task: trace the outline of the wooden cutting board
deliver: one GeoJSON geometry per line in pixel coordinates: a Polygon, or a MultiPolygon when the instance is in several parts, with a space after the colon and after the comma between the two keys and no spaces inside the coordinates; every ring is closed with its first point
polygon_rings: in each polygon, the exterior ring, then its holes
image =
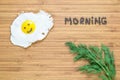
{"type": "Polygon", "coordinates": [[[85,63],[82,61],[74,63],[72,59],[73,59],[74,55],[70,54],[68,48],[63,44],[67,41],[72,41],[76,43],[76,44],[81,43],[85,43],[83,44],[91,45],[89,44],[100,46],[101,44],[102,43],[110,47],[111,50],[114,51],[115,61],[117,73],[116,78],[116,80],[120,80],[120,27],[120,0],[0,0],[0,80],[99,80],[96,75],[89,75],[89,76],[78,71],[77,70],[78,66],[81,66],[85,63]],[[32,12],[37,12],[41,9],[42,9],[50,13],[51,13],[54,18],[54,27],[50,32],[46,39],[42,41],[40,41],[34,44],[30,47],[26,49],[12,45],[10,41],[10,26],[12,22],[17,16],[17,15],[23,11],[27,12],[34,11],[32,12]],[[107,17],[107,25],[68,25],[70,24],[65,25],[64,18],[67,17],[76,17],[78,18],[82,16],[85,17],[98,16],[102,17],[103,16],[107,17]]]}

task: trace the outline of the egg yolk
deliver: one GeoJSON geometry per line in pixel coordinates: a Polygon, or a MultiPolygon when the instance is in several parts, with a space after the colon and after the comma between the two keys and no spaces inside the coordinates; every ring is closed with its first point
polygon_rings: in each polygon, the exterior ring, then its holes
{"type": "Polygon", "coordinates": [[[22,32],[26,34],[30,34],[34,32],[36,28],[36,26],[34,22],[30,20],[25,20],[22,24],[21,28],[22,32]]]}

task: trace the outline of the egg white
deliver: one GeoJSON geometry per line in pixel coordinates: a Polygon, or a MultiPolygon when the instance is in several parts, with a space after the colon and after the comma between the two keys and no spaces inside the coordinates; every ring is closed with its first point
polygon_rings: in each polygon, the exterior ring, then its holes
{"type": "Polygon", "coordinates": [[[19,46],[24,47],[24,48],[28,47],[33,43],[39,40],[41,40],[45,38],[50,30],[53,26],[53,19],[50,14],[47,13],[43,11],[38,12],[37,14],[31,13],[33,12],[27,13],[23,13],[18,16],[13,22],[11,26],[11,39],[10,39],[13,44],[19,46]],[[24,34],[26,33],[22,32],[21,27],[22,23],[26,20],[31,20],[35,23],[36,27],[36,28],[34,32],[30,34],[24,34]]]}

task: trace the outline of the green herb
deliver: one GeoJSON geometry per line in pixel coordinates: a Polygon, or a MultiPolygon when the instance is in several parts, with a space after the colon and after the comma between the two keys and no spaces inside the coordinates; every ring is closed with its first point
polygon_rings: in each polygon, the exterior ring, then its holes
{"type": "Polygon", "coordinates": [[[101,45],[101,48],[100,48],[96,46],[90,46],[92,45],[88,46],[84,45],[85,44],[80,44],[76,46],[75,44],[71,42],[67,42],[66,45],[69,46],[71,52],[77,55],[74,57],[74,61],[77,61],[83,59],[88,61],[90,63],[86,65],[80,67],[79,70],[85,72],[90,73],[97,74],[99,75],[99,79],[100,78],[103,80],[115,80],[116,71],[115,68],[114,59],[113,52],[111,52],[109,48],[107,46],[103,45],[101,45]]]}

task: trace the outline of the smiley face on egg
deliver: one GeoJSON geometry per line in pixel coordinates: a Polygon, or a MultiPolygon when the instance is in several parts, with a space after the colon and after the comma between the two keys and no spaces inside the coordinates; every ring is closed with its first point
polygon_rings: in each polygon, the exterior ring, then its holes
{"type": "Polygon", "coordinates": [[[36,28],[36,27],[35,23],[31,20],[25,20],[22,25],[21,30],[26,34],[30,34],[34,32],[36,28]]]}
{"type": "Polygon", "coordinates": [[[46,13],[46,12],[41,10],[41,11],[36,14],[31,12],[27,13],[21,13],[13,22],[11,26],[11,34],[10,39],[13,44],[17,46],[19,46],[25,48],[29,47],[31,44],[37,41],[42,40],[46,37],[53,26],[53,19],[50,14],[46,13]]]}

